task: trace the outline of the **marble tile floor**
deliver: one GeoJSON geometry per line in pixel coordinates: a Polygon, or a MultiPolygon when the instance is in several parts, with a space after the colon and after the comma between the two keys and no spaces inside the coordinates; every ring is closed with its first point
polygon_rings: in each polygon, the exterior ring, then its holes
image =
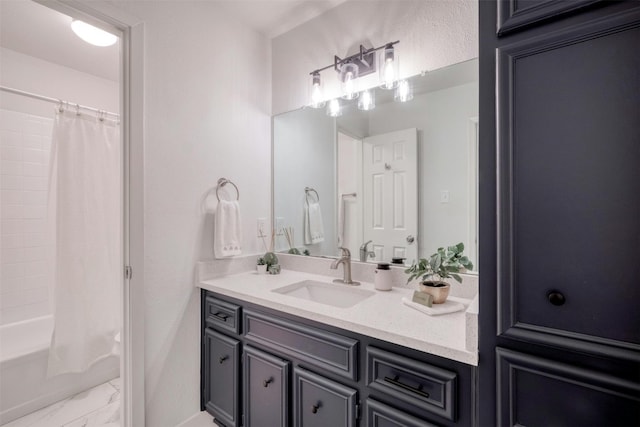
{"type": "Polygon", "coordinates": [[[97,386],[20,418],[2,426],[3,427],[120,427],[120,377],[97,386]]]}

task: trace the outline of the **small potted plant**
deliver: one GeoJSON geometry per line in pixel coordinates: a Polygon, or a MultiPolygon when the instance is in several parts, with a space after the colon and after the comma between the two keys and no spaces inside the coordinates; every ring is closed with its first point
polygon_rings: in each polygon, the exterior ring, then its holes
{"type": "Polygon", "coordinates": [[[259,257],[257,260],[257,267],[256,265],[257,273],[260,274],[266,274],[268,265],[263,257],[259,257]]]}
{"type": "Polygon", "coordinates": [[[445,302],[449,294],[450,286],[444,279],[452,278],[461,284],[462,278],[457,274],[473,268],[473,265],[467,257],[463,255],[464,246],[463,242],[456,245],[445,248],[438,248],[436,253],[430,256],[429,259],[421,258],[404,272],[410,275],[407,282],[408,283],[417,278],[422,279],[419,285],[421,291],[432,295],[433,299],[433,303],[438,304],[445,302]]]}

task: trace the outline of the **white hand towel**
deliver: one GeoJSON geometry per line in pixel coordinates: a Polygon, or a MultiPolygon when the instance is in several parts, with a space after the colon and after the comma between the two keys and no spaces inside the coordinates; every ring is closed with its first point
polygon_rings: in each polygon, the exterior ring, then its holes
{"type": "Polygon", "coordinates": [[[221,258],[239,255],[241,254],[241,247],[242,235],[240,211],[238,201],[232,201],[220,200],[217,206],[215,222],[214,241],[214,254],[216,258],[221,258]]]}
{"type": "Polygon", "coordinates": [[[316,244],[324,241],[324,234],[322,216],[320,206],[318,202],[310,201],[306,202],[304,208],[304,244],[316,244]]]}

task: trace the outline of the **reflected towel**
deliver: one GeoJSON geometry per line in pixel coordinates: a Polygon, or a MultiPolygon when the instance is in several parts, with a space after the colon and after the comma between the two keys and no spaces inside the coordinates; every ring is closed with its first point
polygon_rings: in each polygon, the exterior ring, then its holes
{"type": "Polygon", "coordinates": [[[216,258],[221,258],[239,255],[241,254],[241,245],[242,237],[241,222],[239,204],[237,200],[231,201],[221,200],[218,204],[216,211],[214,238],[214,254],[216,258]]]}
{"type": "Polygon", "coordinates": [[[324,241],[324,234],[322,216],[320,206],[318,202],[310,201],[306,202],[304,208],[304,244],[316,244],[324,241]]]}

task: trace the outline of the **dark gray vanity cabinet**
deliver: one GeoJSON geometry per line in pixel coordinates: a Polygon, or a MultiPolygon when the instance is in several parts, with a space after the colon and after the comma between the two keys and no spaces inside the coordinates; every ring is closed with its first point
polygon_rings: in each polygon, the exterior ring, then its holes
{"type": "Polygon", "coordinates": [[[225,426],[284,427],[394,427],[475,426],[474,409],[476,402],[476,368],[471,366],[280,312],[202,290],[203,357],[202,362],[202,408],[213,415],[217,424],[225,426]],[[227,370],[221,371],[227,353],[242,366],[227,365],[227,370]],[[213,399],[226,389],[225,398],[213,399]]]}
{"type": "Polygon", "coordinates": [[[640,58],[640,2],[526,0],[480,1],[480,252],[480,316],[479,417],[481,425],[640,426],[640,261],[640,58]]]}

